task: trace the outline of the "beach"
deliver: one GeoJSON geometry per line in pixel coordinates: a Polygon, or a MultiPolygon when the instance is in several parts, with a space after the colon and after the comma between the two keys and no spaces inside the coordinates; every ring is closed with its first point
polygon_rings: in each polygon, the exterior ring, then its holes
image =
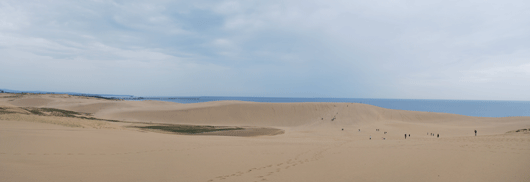
{"type": "Polygon", "coordinates": [[[1,93],[0,101],[0,181],[256,181],[483,181],[530,181],[530,117],[503,117],[499,118],[475,117],[453,114],[386,109],[361,103],[263,103],[236,101],[221,101],[187,104],[158,101],[126,101],[57,94],[17,94],[1,93]]]}

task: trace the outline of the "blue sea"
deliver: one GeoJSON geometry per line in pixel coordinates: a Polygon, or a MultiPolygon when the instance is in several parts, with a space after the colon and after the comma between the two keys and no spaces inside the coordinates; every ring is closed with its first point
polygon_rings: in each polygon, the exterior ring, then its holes
{"type": "Polygon", "coordinates": [[[194,103],[214,101],[231,100],[259,102],[278,103],[303,102],[325,102],[348,103],[362,103],[390,109],[417,111],[437,112],[457,114],[470,116],[487,117],[500,117],[523,116],[530,116],[530,101],[499,101],[477,100],[437,100],[415,99],[375,99],[353,98],[297,98],[275,97],[219,97],[206,96],[202,97],[121,97],[125,99],[136,100],[157,100],[181,103],[194,103]]]}
{"type": "Polygon", "coordinates": [[[87,94],[83,93],[65,92],[24,91],[11,90],[7,89],[0,89],[0,92],[19,93],[37,93],[44,94],[48,93],[57,94],[62,94],[79,95],[93,97],[116,98],[130,100],[157,100],[181,103],[194,103],[214,101],[232,100],[243,101],[278,103],[305,102],[325,102],[348,103],[360,103],[367,104],[390,109],[417,111],[436,112],[457,114],[470,116],[485,117],[501,117],[524,116],[530,116],[530,101],[501,101],[479,100],[439,100],[417,99],[377,99],[355,98],[300,98],[278,97],[218,97],[212,96],[190,97],[137,97],[130,95],[87,94]]]}

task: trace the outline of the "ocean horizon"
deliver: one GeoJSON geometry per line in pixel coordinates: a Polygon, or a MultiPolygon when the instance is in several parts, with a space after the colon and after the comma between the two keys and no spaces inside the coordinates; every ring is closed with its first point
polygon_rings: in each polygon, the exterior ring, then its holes
{"type": "Polygon", "coordinates": [[[130,100],[155,100],[173,102],[186,104],[193,103],[234,100],[235,101],[261,102],[268,103],[292,103],[313,102],[358,103],[367,104],[389,109],[415,111],[432,112],[456,114],[469,116],[482,117],[507,117],[530,116],[530,101],[515,101],[493,100],[448,100],[426,99],[389,99],[367,98],[309,98],[287,97],[242,97],[210,96],[175,96],[153,97],[145,97],[129,95],[96,94],[92,94],[69,92],[56,92],[34,91],[22,91],[6,89],[1,89],[2,91],[10,93],[23,93],[46,94],[64,94],[108,98],[130,100]]]}

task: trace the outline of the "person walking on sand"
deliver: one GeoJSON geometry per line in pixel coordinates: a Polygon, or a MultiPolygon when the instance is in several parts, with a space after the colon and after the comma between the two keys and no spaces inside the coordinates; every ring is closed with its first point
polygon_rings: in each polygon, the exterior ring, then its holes
{"type": "Polygon", "coordinates": [[[477,130],[474,130],[475,134],[476,137],[477,135],[477,130]]]}
{"type": "Polygon", "coordinates": [[[405,134],[405,140],[407,138],[407,134],[405,134]]]}
{"type": "Polygon", "coordinates": [[[439,138],[439,134],[437,134],[437,138],[439,138]]]}

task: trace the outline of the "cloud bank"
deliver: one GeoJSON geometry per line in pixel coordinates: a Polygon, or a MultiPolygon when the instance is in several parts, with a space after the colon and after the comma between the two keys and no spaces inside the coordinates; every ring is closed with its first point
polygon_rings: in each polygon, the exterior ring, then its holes
{"type": "Polygon", "coordinates": [[[363,1],[102,1],[0,1],[0,87],[21,90],[63,91],[150,96],[231,96],[391,98],[432,99],[525,100],[530,100],[530,3],[526,1],[363,1]]]}

